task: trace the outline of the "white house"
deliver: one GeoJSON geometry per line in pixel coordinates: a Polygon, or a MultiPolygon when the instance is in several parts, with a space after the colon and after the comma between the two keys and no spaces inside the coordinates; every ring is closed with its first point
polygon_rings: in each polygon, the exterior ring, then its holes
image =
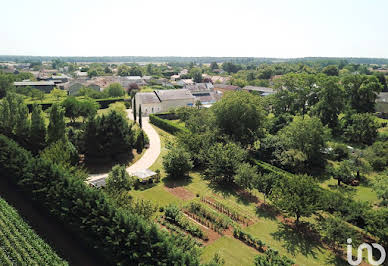
{"type": "Polygon", "coordinates": [[[136,103],[136,109],[139,114],[139,107],[141,104],[142,114],[143,116],[147,116],[150,114],[155,113],[166,112],[173,108],[184,106],[194,106],[195,98],[188,89],[172,89],[170,90],[156,90],[152,92],[148,92],[138,93],[135,95],[136,103]]]}

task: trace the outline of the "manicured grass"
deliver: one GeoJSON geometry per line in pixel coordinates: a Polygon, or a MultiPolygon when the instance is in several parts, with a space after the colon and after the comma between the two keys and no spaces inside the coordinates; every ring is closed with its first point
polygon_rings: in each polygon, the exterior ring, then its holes
{"type": "MultiPolygon", "coordinates": [[[[368,185],[361,184],[358,186],[350,186],[343,184],[339,187],[338,188],[337,181],[338,180],[333,179],[329,179],[324,182],[320,185],[324,188],[334,191],[346,192],[351,193],[354,195],[354,199],[357,200],[366,201],[372,204],[373,204],[377,203],[378,199],[376,194],[372,188],[371,186],[366,186],[368,185]]],[[[367,178],[368,178],[370,183],[373,179],[373,174],[369,174],[367,178]]]]}
{"type": "Polygon", "coordinates": [[[299,265],[347,265],[346,262],[339,258],[336,258],[333,253],[326,249],[318,242],[302,233],[299,233],[291,228],[280,223],[272,218],[266,218],[262,217],[257,223],[246,228],[245,230],[280,252],[280,254],[288,257],[295,261],[299,265]]]}
{"type": "Polygon", "coordinates": [[[130,193],[134,198],[145,199],[149,200],[159,207],[168,205],[172,203],[179,205],[182,205],[183,201],[166,190],[162,182],[150,188],[142,190],[138,190],[132,191],[130,193]]]}
{"type": "Polygon", "coordinates": [[[225,261],[225,265],[253,265],[254,257],[260,254],[259,252],[250,247],[249,247],[238,240],[228,236],[223,236],[207,246],[204,247],[203,252],[201,258],[203,262],[208,262],[213,258],[214,254],[218,253],[225,261]]]}

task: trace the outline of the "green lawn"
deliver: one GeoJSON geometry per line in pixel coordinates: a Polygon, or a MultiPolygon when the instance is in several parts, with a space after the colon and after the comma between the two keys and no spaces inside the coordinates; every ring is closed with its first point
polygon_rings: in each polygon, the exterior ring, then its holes
{"type": "MultiPolygon", "coordinates": [[[[346,193],[350,193],[353,194],[355,200],[367,201],[368,202],[372,204],[376,204],[378,201],[378,199],[376,194],[372,188],[371,185],[360,184],[359,186],[350,186],[343,184],[339,187],[338,188],[337,181],[337,180],[331,178],[327,180],[321,184],[322,187],[333,191],[338,191],[346,193]]],[[[367,177],[371,183],[372,179],[373,181],[373,174],[370,174],[367,177]]]]}
{"type": "Polygon", "coordinates": [[[207,262],[211,260],[216,252],[225,260],[225,265],[252,265],[255,256],[260,254],[259,252],[250,247],[249,247],[238,240],[228,236],[223,236],[211,244],[204,247],[202,256],[201,258],[203,262],[207,262]]]}

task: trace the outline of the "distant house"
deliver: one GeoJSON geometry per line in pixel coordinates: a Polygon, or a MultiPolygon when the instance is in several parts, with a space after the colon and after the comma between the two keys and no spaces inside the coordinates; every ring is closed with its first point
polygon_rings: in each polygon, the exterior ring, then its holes
{"type": "Polygon", "coordinates": [[[214,87],[212,83],[195,83],[197,84],[190,85],[186,85],[184,88],[189,90],[194,97],[195,97],[195,101],[199,100],[202,104],[203,105],[210,105],[214,103],[220,99],[221,98],[221,94],[214,90],[214,87]]]}
{"type": "Polygon", "coordinates": [[[172,108],[183,106],[194,106],[195,98],[188,89],[173,89],[169,90],[156,90],[152,92],[148,92],[138,93],[135,95],[136,103],[136,109],[139,114],[139,106],[142,105],[142,116],[148,116],[149,114],[169,111],[172,108]]]}
{"type": "Polygon", "coordinates": [[[224,93],[230,91],[236,91],[241,89],[240,87],[233,85],[218,84],[214,84],[214,89],[216,90],[224,93]]]}
{"type": "Polygon", "coordinates": [[[69,77],[63,74],[59,75],[52,75],[50,79],[51,80],[57,83],[65,83],[69,81],[69,77]]]}
{"type": "Polygon", "coordinates": [[[260,94],[261,96],[265,96],[273,94],[275,94],[275,90],[271,88],[265,87],[250,86],[246,86],[241,89],[250,92],[256,92],[260,94]]]}
{"type": "Polygon", "coordinates": [[[55,87],[55,83],[52,81],[24,81],[20,82],[15,82],[13,83],[15,87],[29,87],[33,88],[38,89],[46,93],[49,93],[55,87]]]}

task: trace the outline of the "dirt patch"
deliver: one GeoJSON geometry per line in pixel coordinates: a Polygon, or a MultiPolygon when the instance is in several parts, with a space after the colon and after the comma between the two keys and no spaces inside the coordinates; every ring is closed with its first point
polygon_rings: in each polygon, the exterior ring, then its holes
{"type": "Polygon", "coordinates": [[[183,187],[165,187],[166,190],[176,196],[184,200],[190,200],[195,198],[195,196],[194,194],[183,187]]]}

